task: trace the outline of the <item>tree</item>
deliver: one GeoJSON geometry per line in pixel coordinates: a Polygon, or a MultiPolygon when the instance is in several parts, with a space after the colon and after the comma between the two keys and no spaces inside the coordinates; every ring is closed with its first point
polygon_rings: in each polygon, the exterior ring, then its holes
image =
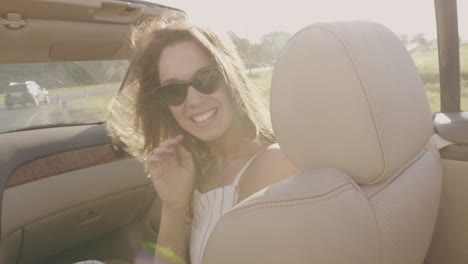
{"type": "Polygon", "coordinates": [[[403,34],[399,36],[400,40],[405,48],[408,48],[409,42],[410,44],[409,36],[407,34],[403,34]]]}
{"type": "Polygon", "coordinates": [[[251,45],[249,40],[238,36],[234,32],[230,31],[229,30],[228,34],[236,48],[239,55],[246,64],[249,58],[249,53],[250,47],[251,45]]]}
{"type": "Polygon", "coordinates": [[[430,43],[426,38],[424,33],[419,33],[415,35],[411,40],[412,43],[417,43],[419,47],[423,49],[427,49],[429,47],[430,43]]]}
{"type": "Polygon", "coordinates": [[[230,31],[228,33],[240,56],[243,60],[246,65],[249,69],[262,65],[272,65],[276,59],[282,49],[290,37],[290,33],[279,31],[269,33],[262,36],[260,43],[252,43],[247,39],[237,36],[234,32],[230,31]]]}
{"type": "Polygon", "coordinates": [[[262,62],[268,64],[273,64],[280,52],[283,48],[291,36],[291,34],[287,32],[281,31],[274,31],[276,32],[271,32],[265,35],[261,39],[261,54],[262,62]]]}

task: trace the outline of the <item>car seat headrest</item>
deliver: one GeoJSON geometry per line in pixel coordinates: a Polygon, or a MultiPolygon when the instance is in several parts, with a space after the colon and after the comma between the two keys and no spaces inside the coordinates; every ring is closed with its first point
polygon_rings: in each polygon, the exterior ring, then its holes
{"type": "Polygon", "coordinates": [[[279,143],[286,154],[297,167],[305,171],[321,168],[337,168],[344,171],[354,179],[358,184],[371,185],[387,179],[421,151],[430,139],[433,132],[431,113],[423,84],[411,57],[400,42],[397,36],[384,26],[371,22],[340,22],[314,24],[302,29],[290,39],[278,59],[273,73],[271,101],[272,124],[279,143]]]}

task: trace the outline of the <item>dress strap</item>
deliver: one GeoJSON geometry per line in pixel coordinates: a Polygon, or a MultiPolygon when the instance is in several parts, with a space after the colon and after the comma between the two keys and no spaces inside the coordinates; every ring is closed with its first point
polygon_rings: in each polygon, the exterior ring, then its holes
{"type": "MultiPolygon", "coordinates": [[[[245,171],[256,157],[258,157],[256,156],[265,150],[265,149],[262,149],[255,154],[249,159],[241,170],[240,170],[233,183],[233,185],[235,188],[235,194],[233,206],[238,203],[238,185],[242,176],[245,171]]],[[[272,144],[266,148],[267,149],[273,146],[279,146],[277,145],[279,144],[276,143],[272,144]]]]}
{"type": "Polygon", "coordinates": [[[262,150],[260,150],[250,158],[239,172],[236,176],[234,180],[233,185],[237,186],[242,176],[245,171],[256,157],[262,150]]]}
{"type": "Polygon", "coordinates": [[[236,204],[237,204],[239,198],[238,189],[238,185],[240,180],[242,176],[245,171],[256,157],[261,151],[259,151],[250,158],[236,176],[236,177],[232,185],[230,186],[234,186],[235,190],[234,193],[234,197],[232,206],[234,206],[236,204]]]}

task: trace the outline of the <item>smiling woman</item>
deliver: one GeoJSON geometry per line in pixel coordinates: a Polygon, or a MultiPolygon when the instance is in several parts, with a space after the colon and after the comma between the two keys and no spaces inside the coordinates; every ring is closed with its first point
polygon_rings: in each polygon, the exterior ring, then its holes
{"type": "Polygon", "coordinates": [[[201,263],[205,247],[209,237],[219,219],[236,204],[257,191],[299,172],[286,158],[275,143],[275,137],[259,92],[247,79],[241,60],[234,48],[223,41],[209,29],[192,25],[186,21],[167,18],[146,21],[136,28],[133,35],[135,55],[121,90],[113,104],[107,127],[116,144],[123,145],[128,152],[145,162],[148,173],[161,200],[162,208],[161,222],[155,255],[175,264],[182,260],[196,264],[201,263]],[[187,214],[190,219],[191,225],[185,226],[187,214]],[[178,257],[174,261],[173,254],[178,257]]]}
{"type": "MultiPolygon", "coordinates": [[[[170,84],[187,83],[180,90],[188,96],[193,94],[190,89],[185,90],[189,83],[193,85],[200,81],[194,74],[197,70],[206,66],[213,66],[215,70],[208,73],[219,75],[222,80],[220,85],[227,85],[230,89],[229,93],[235,97],[237,107],[247,119],[247,127],[253,126],[267,139],[274,141],[267,111],[260,102],[252,99],[259,97],[260,89],[244,89],[251,86],[250,82],[244,72],[244,66],[233,46],[225,45],[218,47],[222,42],[214,33],[206,29],[193,26],[187,22],[170,23],[160,18],[153,21],[147,21],[143,23],[133,31],[133,41],[136,56],[129,68],[128,74],[114,103],[107,124],[110,132],[118,143],[123,143],[130,153],[143,160],[164,140],[181,133],[188,128],[181,119],[177,120],[177,106],[167,102],[167,93],[179,87],[170,84]],[[164,45],[169,47],[163,50],[164,45]]],[[[186,131],[184,143],[201,157],[205,157],[207,151],[197,139],[190,135],[190,131],[186,131]]],[[[188,114],[202,114],[214,109],[199,109],[188,114]]],[[[169,94],[175,96],[175,91],[169,94]]]]}

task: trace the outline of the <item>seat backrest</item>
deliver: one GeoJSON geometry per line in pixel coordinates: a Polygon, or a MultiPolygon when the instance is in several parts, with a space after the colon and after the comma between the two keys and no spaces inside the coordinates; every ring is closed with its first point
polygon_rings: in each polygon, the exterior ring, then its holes
{"type": "Polygon", "coordinates": [[[223,217],[214,230],[207,244],[203,263],[422,263],[430,243],[439,205],[441,186],[441,173],[440,157],[432,139],[433,131],[431,113],[423,85],[413,61],[396,36],[384,26],[370,22],[342,22],[307,26],[291,38],[278,59],[273,75],[271,101],[272,123],[280,145],[290,159],[304,173],[271,186],[244,200],[223,217]]]}

